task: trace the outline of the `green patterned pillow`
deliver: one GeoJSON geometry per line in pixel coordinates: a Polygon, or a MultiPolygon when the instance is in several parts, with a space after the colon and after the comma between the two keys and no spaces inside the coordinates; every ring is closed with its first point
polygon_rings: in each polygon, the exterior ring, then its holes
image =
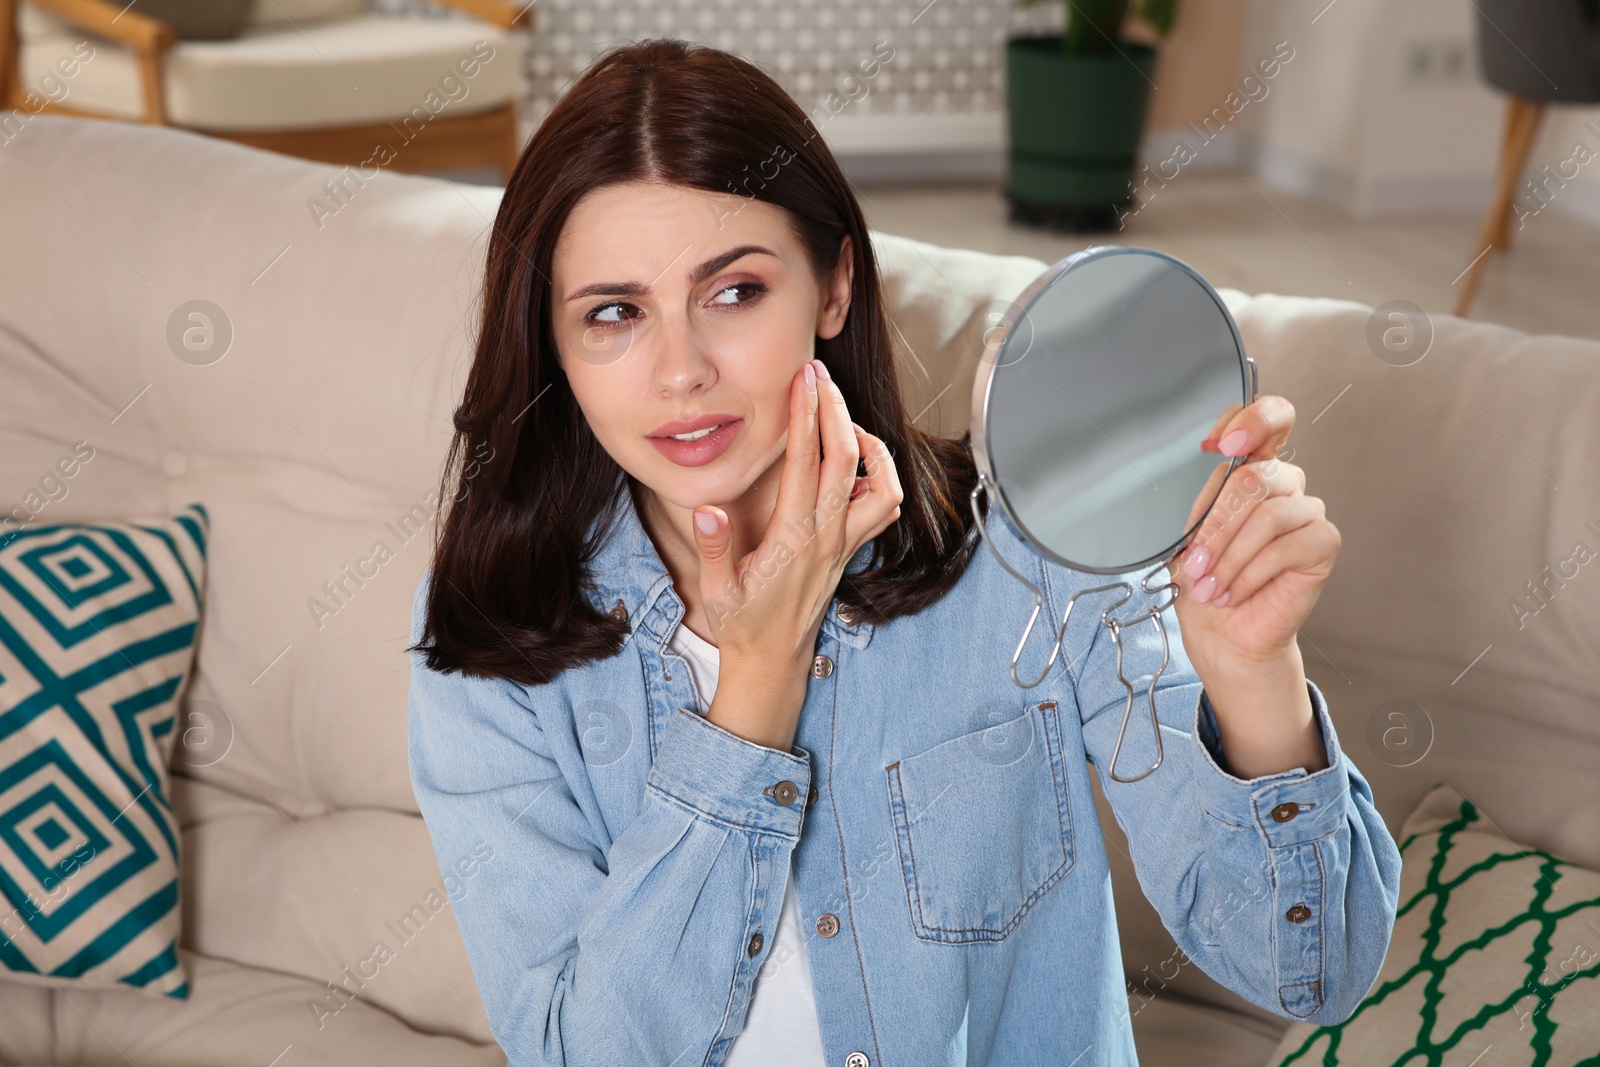
{"type": "Polygon", "coordinates": [[[179,830],[170,805],[168,762],[174,746],[178,704],[191,668],[203,594],[208,515],[201,504],[191,504],[173,516],[123,522],[0,527],[0,975],[36,984],[135,987],[148,993],[186,999],[190,988],[179,955],[179,830]]]}
{"type": "Polygon", "coordinates": [[[1380,1067],[1399,1064],[1498,1067],[1533,1065],[1600,1067],[1600,875],[1542,851],[1514,845],[1454,787],[1439,782],[1403,824],[1400,836],[1403,861],[1400,900],[1392,941],[1377,980],[1349,1019],[1331,1027],[1293,1026],[1268,1061],[1269,1066],[1380,1067]]]}

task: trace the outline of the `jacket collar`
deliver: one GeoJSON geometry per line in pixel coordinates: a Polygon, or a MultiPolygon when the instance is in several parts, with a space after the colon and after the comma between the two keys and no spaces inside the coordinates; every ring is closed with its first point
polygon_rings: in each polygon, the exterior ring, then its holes
{"type": "MultiPolygon", "coordinates": [[[[671,577],[639,517],[630,494],[624,486],[618,515],[590,567],[592,601],[597,610],[616,613],[619,605],[634,633],[648,632],[662,645],[666,644],[686,610],[672,583],[671,577]]],[[[821,624],[822,633],[858,649],[867,647],[873,633],[872,623],[862,620],[847,622],[840,616],[840,602],[835,596],[821,624]]],[[[862,544],[845,568],[845,575],[864,571],[871,561],[875,540],[862,544]]]]}

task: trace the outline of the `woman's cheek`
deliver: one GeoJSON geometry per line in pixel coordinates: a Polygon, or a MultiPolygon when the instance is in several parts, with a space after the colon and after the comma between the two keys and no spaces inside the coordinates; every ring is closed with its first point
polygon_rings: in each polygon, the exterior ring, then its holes
{"type": "Polygon", "coordinates": [[[607,367],[615,365],[630,354],[635,340],[635,330],[593,325],[584,329],[578,334],[572,347],[579,360],[588,366],[607,367]]]}

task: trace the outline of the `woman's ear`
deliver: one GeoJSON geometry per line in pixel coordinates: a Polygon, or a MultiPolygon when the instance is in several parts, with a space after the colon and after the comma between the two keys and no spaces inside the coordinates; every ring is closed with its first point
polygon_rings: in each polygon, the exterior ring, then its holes
{"type": "Polygon", "coordinates": [[[848,233],[842,237],[838,262],[830,277],[828,288],[818,317],[817,334],[821,339],[831,339],[841,330],[846,319],[850,305],[853,281],[853,259],[852,238],[848,233]]]}

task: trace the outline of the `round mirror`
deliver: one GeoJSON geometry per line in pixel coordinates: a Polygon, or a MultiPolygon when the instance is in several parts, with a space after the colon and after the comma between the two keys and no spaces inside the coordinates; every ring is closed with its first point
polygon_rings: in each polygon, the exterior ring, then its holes
{"type": "Polygon", "coordinates": [[[1080,571],[1112,575],[1171,558],[1200,524],[1222,490],[1220,484],[1192,525],[1186,523],[1215,466],[1228,457],[1199,447],[1226,412],[1255,399],[1255,363],[1245,355],[1236,324],[1219,295],[1197,272],[1172,256],[1149,249],[1096,246],[1056,263],[1022,292],[989,335],[975,384],[971,425],[974,459],[1014,526],[1045,555],[1080,571]]]}

